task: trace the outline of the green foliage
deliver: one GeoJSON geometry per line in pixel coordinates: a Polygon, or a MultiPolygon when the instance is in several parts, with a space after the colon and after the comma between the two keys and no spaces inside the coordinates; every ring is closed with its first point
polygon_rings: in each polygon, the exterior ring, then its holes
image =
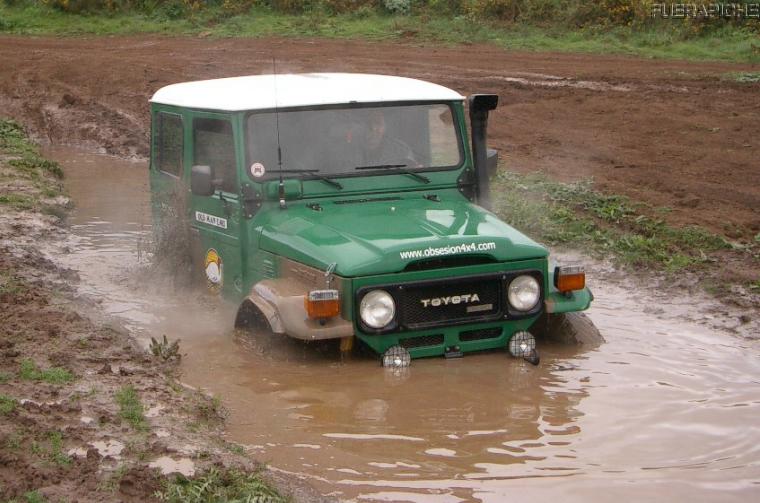
{"type": "Polygon", "coordinates": [[[8,395],[0,394],[0,415],[7,415],[13,412],[18,404],[16,399],[8,395]]]}
{"type": "Polygon", "coordinates": [[[207,424],[226,420],[229,413],[222,404],[221,399],[217,396],[212,397],[214,398],[202,399],[196,405],[196,413],[202,422],[207,424]]]}
{"type": "Polygon", "coordinates": [[[131,385],[127,385],[119,390],[116,394],[115,399],[120,408],[120,417],[129,423],[135,430],[142,431],[147,430],[148,426],[144,416],[144,407],[140,401],[136,391],[131,385]]]}
{"type": "MultiPolygon", "coordinates": [[[[31,181],[27,191],[7,194],[0,194],[0,204],[21,211],[36,209],[40,209],[41,203],[40,199],[42,195],[46,197],[54,197],[62,193],[62,187],[59,181],[63,176],[63,171],[57,163],[45,159],[41,157],[37,148],[27,137],[22,127],[13,120],[0,118],[0,153],[11,157],[2,164],[13,169],[17,176],[31,181]]],[[[3,14],[0,10],[0,19],[3,14]]]]}
{"type": "Polygon", "coordinates": [[[411,7],[411,0],[383,0],[383,6],[390,14],[407,15],[410,13],[411,7]]]}
{"type": "MultiPolygon", "coordinates": [[[[25,285],[17,278],[6,271],[0,271],[0,295],[6,295],[15,296],[25,291],[26,289],[25,285]]],[[[2,202],[4,196],[0,196],[0,202],[2,202]]]]}
{"type": "Polygon", "coordinates": [[[74,379],[74,375],[69,371],[65,369],[57,367],[52,367],[48,369],[42,370],[38,367],[34,361],[30,359],[24,359],[21,364],[19,372],[19,378],[24,380],[45,382],[51,384],[66,384],[74,379]]]}
{"type": "Polygon", "coordinates": [[[0,372],[0,384],[5,384],[9,382],[12,377],[13,376],[9,373],[5,372],[0,372]]]}
{"type": "Polygon", "coordinates": [[[47,462],[53,463],[61,467],[68,468],[72,463],[72,458],[63,452],[63,436],[61,432],[57,431],[50,431],[47,435],[37,440],[32,440],[31,445],[31,452],[43,460],[47,462]]]}
{"type": "Polygon", "coordinates": [[[60,466],[66,467],[71,466],[72,460],[68,455],[63,452],[63,437],[61,433],[57,431],[49,432],[48,438],[50,446],[48,456],[49,460],[60,466]]]}
{"type": "Polygon", "coordinates": [[[4,195],[0,195],[0,204],[9,206],[17,210],[27,210],[31,209],[35,207],[35,201],[32,197],[24,195],[18,194],[8,194],[4,195]]]}
{"type": "Polygon", "coordinates": [[[24,498],[27,503],[47,503],[47,500],[37,491],[31,491],[24,494],[24,498]]]}
{"type": "Polygon", "coordinates": [[[281,496],[261,478],[258,473],[246,473],[235,470],[229,470],[221,472],[214,467],[204,474],[190,479],[180,476],[165,482],[163,490],[155,493],[155,497],[162,501],[173,503],[242,502],[265,501],[269,503],[284,502],[288,500],[281,496]]]}
{"type": "MultiPolygon", "coordinates": [[[[696,32],[690,21],[679,22],[651,18],[651,2],[640,0],[623,1],[613,0],[592,3],[579,0],[388,0],[89,0],[102,7],[82,15],[51,7],[40,0],[20,0],[16,7],[0,7],[0,32],[22,34],[55,34],[59,35],[155,33],[179,35],[204,33],[214,36],[252,37],[273,36],[357,38],[379,40],[414,37],[422,41],[452,43],[492,43],[505,49],[629,54],[647,57],[751,62],[760,60],[760,45],[757,38],[760,22],[735,23],[713,20],[698,23],[701,28],[696,32]],[[386,2],[390,5],[410,5],[407,14],[389,12],[386,2]]],[[[59,2],[84,0],[49,0],[59,2]]]]}
{"type": "Polygon", "coordinates": [[[63,172],[58,163],[42,158],[37,155],[27,155],[19,159],[12,159],[7,163],[20,171],[27,173],[37,178],[40,170],[48,172],[58,179],[62,179],[64,175],[63,172]]]}
{"type": "Polygon", "coordinates": [[[12,120],[0,117],[0,150],[11,155],[22,155],[36,152],[36,150],[28,140],[26,135],[21,125],[12,120]]]}
{"type": "Polygon", "coordinates": [[[677,228],[669,226],[662,219],[650,216],[651,209],[642,204],[634,204],[628,198],[596,192],[591,181],[568,183],[553,182],[540,175],[522,175],[503,171],[494,182],[494,208],[503,219],[519,229],[552,245],[564,244],[611,255],[625,265],[650,267],[668,272],[675,272],[702,266],[715,260],[710,254],[732,247],[723,238],[696,226],[677,228]]]}
{"type": "Polygon", "coordinates": [[[729,80],[744,83],[756,83],[760,82],[760,72],[731,72],[723,75],[723,80],[729,80]]]}

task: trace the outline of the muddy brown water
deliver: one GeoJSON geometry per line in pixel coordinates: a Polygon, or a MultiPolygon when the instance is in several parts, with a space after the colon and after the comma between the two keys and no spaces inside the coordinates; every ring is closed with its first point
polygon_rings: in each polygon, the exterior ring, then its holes
{"type": "Polygon", "coordinates": [[[643,290],[632,296],[627,286],[590,281],[597,298],[588,313],[608,342],[593,350],[539,342],[542,360],[537,368],[499,352],[473,355],[457,360],[431,359],[415,361],[407,374],[388,373],[368,356],[356,356],[342,362],[334,354],[288,341],[234,335],[231,326],[234,307],[222,305],[200,292],[182,292],[169,287],[170,281],[145,279],[135,273],[147,260],[144,252],[150,231],[149,199],[145,164],[56,147],[46,153],[63,164],[70,193],[76,205],[69,222],[74,235],[68,253],[55,254],[59,263],[80,271],[82,294],[102,299],[104,311],[120,317],[143,337],[162,334],[181,339],[183,381],[218,395],[229,410],[228,436],[275,470],[300,476],[324,493],[348,500],[433,502],[582,500],[756,501],[760,496],[760,343],[683,320],[700,308],[681,301],[652,310],[652,295],[643,290]]]}

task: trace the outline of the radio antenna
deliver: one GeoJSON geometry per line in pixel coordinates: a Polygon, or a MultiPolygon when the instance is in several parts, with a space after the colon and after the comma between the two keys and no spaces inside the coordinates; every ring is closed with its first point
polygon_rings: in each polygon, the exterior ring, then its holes
{"type": "Polygon", "coordinates": [[[282,166],[282,153],[280,140],[279,119],[277,87],[277,77],[276,60],[274,56],[272,57],[273,73],[274,95],[276,124],[277,146],[278,167],[279,175],[278,193],[280,209],[286,209],[285,194],[282,166]]]}

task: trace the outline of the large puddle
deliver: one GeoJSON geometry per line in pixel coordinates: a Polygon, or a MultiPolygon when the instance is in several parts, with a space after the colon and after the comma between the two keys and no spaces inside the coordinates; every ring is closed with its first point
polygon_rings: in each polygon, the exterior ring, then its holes
{"type": "Polygon", "coordinates": [[[198,294],[180,294],[164,284],[136,284],[131,271],[139,265],[150,225],[146,165],[67,149],[54,149],[47,154],[63,164],[69,189],[77,206],[70,219],[75,236],[70,252],[57,259],[81,272],[83,293],[101,298],[105,311],[120,316],[137,331],[182,339],[184,381],[218,395],[231,413],[228,424],[230,439],[241,443],[272,468],[304,477],[319,490],[342,499],[415,502],[584,500],[747,501],[760,499],[760,344],[667,316],[670,308],[654,309],[645,291],[632,298],[627,287],[590,282],[597,297],[589,314],[608,342],[589,352],[561,345],[540,344],[542,362],[537,368],[501,353],[471,355],[459,360],[430,359],[415,361],[408,374],[388,374],[373,360],[359,356],[340,363],[337,357],[300,344],[236,337],[231,330],[232,311],[198,294]]]}

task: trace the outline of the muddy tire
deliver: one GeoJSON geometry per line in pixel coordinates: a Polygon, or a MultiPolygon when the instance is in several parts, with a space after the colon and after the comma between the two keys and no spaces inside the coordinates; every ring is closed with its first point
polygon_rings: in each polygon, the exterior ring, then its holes
{"type": "Polygon", "coordinates": [[[573,312],[558,314],[543,314],[536,322],[531,330],[538,340],[550,341],[568,345],[581,346],[588,348],[594,348],[606,342],[600,332],[589,318],[584,313],[573,312]]]}
{"type": "Polygon", "coordinates": [[[246,300],[241,305],[237,313],[234,326],[236,330],[250,331],[271,333],[271,328],[267,319],[258,307],[250,301],[246,300]]]}
{"type": "Polygon", "coordinates": [[[280,339],[272,330],[267,319],[257,306],[247,299],[241,305],[235,318],[234,335],[244,346],[258,354],[271,356],[273,351],[277,346],[278,339],[280,339]]]}

